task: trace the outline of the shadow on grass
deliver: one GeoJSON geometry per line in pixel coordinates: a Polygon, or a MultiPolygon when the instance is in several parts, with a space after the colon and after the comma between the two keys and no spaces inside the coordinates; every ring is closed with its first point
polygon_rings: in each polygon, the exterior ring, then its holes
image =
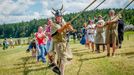
{"type": "MultiPolygon", "coordinates": [[[[47,67],[41,67],[41,66],[38,68],[30,68],[34,66],[35,67],[36,66],[40,66],[35,64],[37,63],[32,61],[33,62],[29,62],[34,58],[31,56],[27,56],[29,57],[23,57],[21,58],[22,62],[23,63],[13,64],[17,67],[15,68],[21,71],[17,71],[19,72],[23,72],[23,75],[27,75],[31,72],[34,71],[38,71],[46,69],[47,71],[47,67]],[[24,70],[21,70],[22,68],[24,70]]],[[[46,75],[46,73],[48,72],[44,71],[44,75],[46,75]]]]}
{"type": "Polygon", "coordinates": [[[29,69],[27,66],[26,69],[25,67],[23,71],[19,71],[19,72],[23,72],[23,75],[27,75],[31,72],[35,71],[39,71],[44,70],[44,71],[43,75],[47,75],[47,72],[45,71],[47,68],[48,67],[44,67],[34,68],[35,69],[31,68],[29,69]]]}
{"type": "Polygon", "coordinates": [[[126,57],[129,58],[134,58],[134,56],[128,56],[130,57],[126,57]]]}
{"type": "Polygon", "coordinates": [[[85,51],[87,50],[85,49],[72,49],[73,52],[85,51]]]}
{"type": "Polygon", "coordinates": [[[129,56],[130,55],[134,55],[134,52],[128,52],[124,53],[116,54],[118,55],[125,55],[129,56]]]}
{"type": "MultiPolygon", "coordinates": [[[[37,62],[32,61],[31,62],[27,62],[27,64],[35,64],[37,62]]],[[[23,65],[23,63],[16,63],[18,64],[13,64],[16,66],[23,65]]]]}
{"type": "MultiPolygon", "coordinates": [[[[20,69],[25,67],[23,66],[27,64],[31,64],[31,65],[37,63],[33,61],[30,62],[28,62],[34,58],[31,56],[27,56],[29,57],[21,57],[23,58],[19,59],[23,61],[13,65],[16,66],[15,69],[20,69]]],[[[28,66],[30,67],[32,66],[28,66]]]]}
{"type": "Polygon", "coordinates": [[[88,58],[80,59],[77,61],[85,61],[90,60],[99,59],[107,57],[108,56],[98,56],[100,57],[96,57],[88,58]]]}
{"type": "Polygon", "coordinates": [[[74,53],[73,51],[73,55],[76,56],[81,56],[85,55],[90,54],[89,52],[85,51],[81,52],[76,52],[74,53]]]}
{"type": "MultiPolygon", "coordinates": [[[[84,61],[96,59],[99,59],[107,57],[108,56],[101,56],[97,57],[87,58],[83,58],[82,60],[82,58],[77,61],[84,61]]],[[[134,53],[134,52],[128,52],[124,53],[121,53],[116,55],[123,55],[130,56],[127,58],[133,58],[134,56],[133,57],[134,53]]],[[[76,53],[75,55],[79,56],[84,55],[85,55],[85,52],[81,53],[76,53]]],[[[88,53],[88,52],[87,51],[87,53],[88,53]]]]}
{"type": "Polygon", "coordinates": [[[78,68],[77,75],[80,75],[81,69],[84,61],[95,59],[98,59],[106,57],[106,56],[95,57],[91,58],[82,58],[83,55],[88,55],[92,53],[93,52],[90,53],[84,49],[82,50],[77,50],[73,51],[73,55],[76,56],[80,57],[79,58],[78,61],[80,61],[79,70],[78,68]],[[85,50],[85,51],[84,52],[84,50],[85,50]]]}
{"type": "MultiPolygon", "coordinates": [[[[81,62],[79,66],[79,68],[77,72],[77,75],[79,75],[80,72],[83,64],[83,61],[79,61],[81,62]]],[[[80,55],[80,59],[78,60],[81,60],[83,55],[81,53],[80,55]]]]}

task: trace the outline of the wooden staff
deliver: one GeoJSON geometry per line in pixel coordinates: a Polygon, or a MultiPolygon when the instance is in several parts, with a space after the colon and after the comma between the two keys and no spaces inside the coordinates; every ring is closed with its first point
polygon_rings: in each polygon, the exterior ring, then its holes
{"type": "MultiPolygon", "coordinates": [[[[131,3],[133,3],[134,0],[133,0],[128,4],[120,11],[118,13],[112,20],[113,20],[123,12],[131,3]]],[[[107,26],[108,24],[107,23],[103,26],[107,26]]],[[[108,15],[103,16],[106,17],[108,15]]]]}
{"type": "Polygon", "coordinates": [[[100,5],[106,1],[107,0],[103,0],[101,3],[96,6],[93,10],[96,10],[100,5]]]}
{"type": "Polygon", "coordinates": [[[72,22],[78,17],[85,11],[93,4],[98,0],[95,0],[91,3],[86,7],[84,7],[86,8],[82,10],[81,13],[80,13],[73,18],[69,21],[71,23],[72,22]]]}
{"type": "MultiPolygon", "coordinates": [[[[71,23],[72,22],[78,17],[85,11],[94,3],[98,0],[94,0],[93,2],[88,5],[84,10],[83,8],[83,11],[77,15],[72,19],[68,22],[71,23]]],[[[106,1],[107,0],[104,0],[96,6],[93,10],[96,10],[100,5],[106,1]]],[[[73,29],[73,27],[70,28],[75,31],[77,31],[73,29]]]]}

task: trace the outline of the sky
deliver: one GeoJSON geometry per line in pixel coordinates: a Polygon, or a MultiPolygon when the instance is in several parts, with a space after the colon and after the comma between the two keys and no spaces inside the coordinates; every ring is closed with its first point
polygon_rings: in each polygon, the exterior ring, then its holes
{"type": "MultiPolygon", "coordinates": [[[[0,24],[7,23],[14,23],[24,21],[29,21],[33,19],[37,19],[53,17],[53,16],[52,12],[51,14],[52,8],[57,9],[59,9],[62,5],[63,3],[64,7],[64,12],[65,10],[64,14],[75,12],[78,12],[82,10],[89,4],[94,0],[0,0],[0,24]]],[[[132,0],[107,0],[99,7],[98,8],[98,9],[109,8],[122,8],[130,2],[132,0]]],[[[98,4],[102,1],[104,0],[97,0],[92,6],[87,9],[90,10],[91,10],[98,4]]],[[[133,8],[134,10],[134,2],[127,8],[133,8]]]]}

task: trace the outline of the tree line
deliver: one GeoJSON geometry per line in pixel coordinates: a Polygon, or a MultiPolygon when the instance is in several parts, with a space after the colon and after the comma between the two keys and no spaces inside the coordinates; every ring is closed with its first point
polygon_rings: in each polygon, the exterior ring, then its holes
{"type": "MultiPolygon", "coordinates": [[[[28,37],[33,35],[33,33],[37,31],[38,26],[43,26],[47,23],[47,19],[40,19],[38,20],[34,19],[28,22],[23,22],[23,21],[18,23],[4,24],[0,25],[0,38],[7,38],[11,37],[15,38],[24,37],[28,37]]],[[[95,19],[93,18],[99,16],[97,15],[102,15],[104,18],[104,20],[108,20],[107,19],[108,16],[107,16],[110,9],[98,9],[94,11],[90,10],[91,11],[86,11],[77,18],[72,22],[73,27],[77,30],[80,30],[81,26],[82,28],[83,23],[87,23],[89,19],[95,19]]],[[[130,24],[134,25],[134,19],[133,12],[134,14],[134,9],[125,9],[123,13],[122,14],[123,20],[125,21],[126,25],[129,24],[130,24]]],[[[81,12],[76,12],[78,13],[72,13],[64,15],[63,14],[63,18],[66,20],[64,21],[69,21],[75,16],[81,12]]],[[[123,9],[114,9],[117,13],[121,10],[123,9]]],[[[52,19],[54,19],[53,16],[52,19]]]]}

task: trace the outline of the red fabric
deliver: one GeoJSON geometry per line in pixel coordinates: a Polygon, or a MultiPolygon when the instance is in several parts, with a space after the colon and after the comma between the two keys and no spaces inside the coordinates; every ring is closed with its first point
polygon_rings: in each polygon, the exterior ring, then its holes
{"type": "Polygon", "coordinates": [[[37,41],[39,45],[44,44],[46,44],[45,40],[46,41],[45,39],[45,35],[43,33],[39,33],[37,32],[35,36],[37,41]],[[38,36],[41,35],[41,37],[38,36]]]}

